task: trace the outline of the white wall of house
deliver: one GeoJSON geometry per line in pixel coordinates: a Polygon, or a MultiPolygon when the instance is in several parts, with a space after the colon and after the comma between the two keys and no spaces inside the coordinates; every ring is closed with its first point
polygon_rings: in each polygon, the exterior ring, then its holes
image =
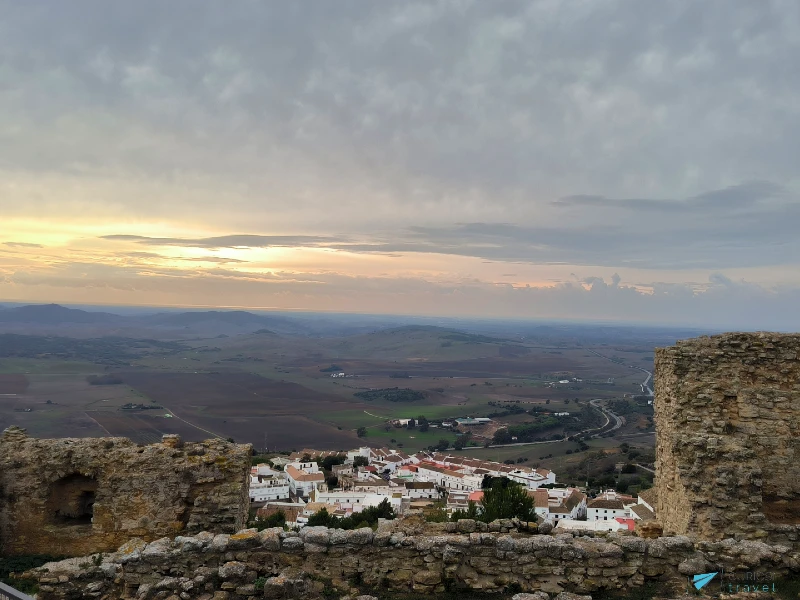
{"type": "Polygon", "coordinates": [[[413,499],[439,499],[441,495],[435,487],[425,489],[405,488],[404,494],[413,499]]]}
{"type": "Polygon", "coordinates": [[[475,491],[481,489],[483,477],[475,475],[465,475],[445,473],[435,470],[429,469],[419,464],[417,480],[431,482],[438,486],[443,487],[449,490],[466,491],[475,491]]]}
{"type": "Polygon", "coordinates": [[[595,508],[589,507],[587,510],[587,521],[612,521],[618,517],[630,518],[630,512],[627,508],[619,509],[615,509],[595,508]]]}
{"type": "Polygon", "coordinates": [[[251,476],[250,480],[249,495],[251,502],[263,502],[273,500],[279,500],[288,499],[290,495],[290,487],[288,479],[263,479],[259,482],[259,476],[251,476]]]}

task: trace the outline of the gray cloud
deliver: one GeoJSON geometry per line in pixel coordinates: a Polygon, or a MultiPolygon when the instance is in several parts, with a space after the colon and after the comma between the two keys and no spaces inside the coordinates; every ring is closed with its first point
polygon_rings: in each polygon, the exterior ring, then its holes
{"type": "Polygon", "coordinates": [[[13,248],[43,248],[44,246],[40,244],[24,242],[4,242],[3,245],[13,248]]]}
{"type": "MultiPolygon", "coordinates": [[[[136,235],[114,234],[100,237],[104,239],[114,241],[124,241],[153,246],[176,246],[206,248],[210,249],[229,248],[252,248],[316,246],[341,242],[342,238],[318,236],[277,236],[255,235],[232,235],[203,238],[185,238],[151,237],[136,235]]],[[[193,260],[203,260],[201,257],[193,260]]]]}
{"type": "Polygon", "coordinates": [[[208,248],[289,246],[304,247],[326,247],[360,253],[437,253],[481,258],[494,261],[612,267],[626,266],[647,269],[714,269],[793,265],[800,254],[800,243],[796,224],[800,222],[800,201],[781,187],[768,182],[754,182],[708,192],[685,199],[667,200],[648,199],[622,200],[594,197],[564,198],[557,205],[564,211],[580,211],[548,224],[529,226],[506,223],[462,223],[446,227],[418,226],[350,235],[298,236],[233,235],[193,239],[116,235],[103,236],[108,240],[126,241],[155,246],[187,246],[208,248]]]}
{"type": "MultiPolygon", "coordinates": [[[[797,4],[790,0],[754,3],[743,0],[643,4],[635,0],[607,0],[591,3],[510,1],[501,4],[468,0],[376,5],[365,0],[339,2],[324,6],[311,2],[211,3],[145,1],[111,9],[92,0],[81,0],[43,12],[31,3],[8,3],[0,30],[4,40],[2,115],[18,126],[4,130],[0,163],[10,168],[81,174],[112,171],[168,179],[208,178],[237,190],[230,215],[249,208],[248,219],[262,222],[266,196],[272,221],[297,208],[321,209],[333,197],[336,209],[324,217],[348,222],[391,217],[407,222],[445,219],[459,203],[477,221],[539,215],[536,204],[584,192],[594,197],[696,197],[701,203],[703,190],[724,188],[749,180],[794,182],[800,130],[796,101],[800,78],[793,66],[800,26],[797,4]]],[[[171,206],[145,197],[125,207],[130,211],[185,211],[189,200],[176,199],[171,206]]],[[[307,222],[324,223],[319,211],[306,212],[307,222]]]]}
{"type": "MultiPolygon", "coordinates": [[[[0,214],[6,219],[141,224],[105,238],[148,250],[163,247],[226,248],[321,247],[404,258],[412,273],[414,253],[437,253],[496,262],[560,265],[581,273],[570,287],[554,292],[516,292],[505,308],[524,312],[525,302],[592,298],[604,293],[652,308],[661,296],[697,307],[695,287],[769,306],[774,297],[718,275],[696,285],[653,284],[656,300],[639,297],[617,277],[582,288],[587,273],[640,270],[642,281],[652,283],[662,268],[720,273],[728,269],[779,267],[798,283],[800,188],[794,157],[800,155],[800,71],[796,68],[800,23],[800,4],[792,0],[677,0],[673,2],[536,0],[375,3],[368,0],[207,3],[147,0],[113,5],[94,0],[47,5],[0,0],[3,59],[0,69],[0,214]],[[157,223],[160,236],[123,235],[157,223]],[[169,229],[212,233],[171,235],[169,229]]],[[[176,271],[183,290],[197,277],[224,277],[237,287],[249,275],[176,271]]],[[[147,262],[153,253],[119,253],[117,259],[147,262]]],[[[63,277],[100,278],[85,265],[63,277]]],[[[341,279],[356,290],[363,282],[341,279]]],[[[419,294],[436,294],[420,283],[419,294]]],[[[33,247],[10,241],[8,248],[33,247]]],[[[574,310],[590,310],[576,300],[574,310]]]]}

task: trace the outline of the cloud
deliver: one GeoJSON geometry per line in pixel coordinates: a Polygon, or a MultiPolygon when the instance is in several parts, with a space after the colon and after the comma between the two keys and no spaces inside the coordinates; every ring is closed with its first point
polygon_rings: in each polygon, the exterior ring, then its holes
{"type": "Polygon", "coordinates": [[[127,304],[172,304],[176,298],[202,298],[202,305],[285,308],[292,309],[370,312],[378,303],[384,312],[406,314],[438,314],[445,303],[451,316],[500,317],[606,320],[727,328],[792,330],[800,327],[796,306],[800,303],[800,286],[784,286],[778,290],[743,281],[735,284],[723,274],[712,274],[707,283],[687,284],[653,284],[647,290],[624,284],[608,285],[600,275],[581,278],[592,285],[586,287],[578,282],[566,282],[547,287],[496,285],[492,282],[477,280],[463,281],[456,284],[426,280],[420,277],[356,277],[334,273],[247,273],[226,269],[155,269],[145,272],[133,267],[108,267],[95,271],[82,264],[67,264],[39,273],[17,272],[0,281],[0,297],[14,297],[9,291],[27,290],[28,297],[43,299],[58,295],[61,301],[85,302],[100,290],[109,299],[123,298],[127,304]],[[762,308],[753,312],[754,304],[762,308]]]}
{"type": "MultiPolygon", "coordinates": [[[[591,198],[696,198],[700,204],[718,201],[702,197],[703,190],[732,188],[744,181],[771,181],[780,186],[796,183],[793,156],[800,154],[800,122],[795,111],[800,79],[791,67],[799,30],[796,5],[778,1],[754,8],[746,0],[697,4],[682,2],[643,7],[633,0],[611,0],[602,3],[522,2],[442,1],[429,6],[414,3],[374,6],[352,0],[308,12],[291,3],[248,3],[229,5],[141,2],[115,11],[96,11],[91,0],[82,1],[46,12],[23,2],[4,12],[5,79],[11,92],[0,98],[0,119],[15,125],[4,130],[0,164],[16,174],[58,173],[83,188],[102,179],[120,188],[158,183],[165,193],[107,194],[98,190],[79,195],[87,205],[109,205],[125,215],[162,214],[222,220],[230,230],[249,224],[373,225],[380,222],[445,224],[454,214],[469,222],[540,220],[553,197],[592,203],[591,198]],[[219,201],[197,201],[199,190],[213,190],[219,201]],[[612,29],[597,28],[597,22],[614,22],[612,29]]],[[[55,204],[40,189],[10,207],[16,212],[55,204]]],[[[663,210],[660,202],[641,202],[641,209],[663,210]]]]}
{"type": "Polygon", "coordinates": [[[44,246],[40,244],[35,243],[19,242],[4,242],[3,245],[14,248],[43,248],[44,246]]]}
{"type": "MultiPolygon", "coordinates": [[[[78,0],[41,10],[35,3],[9,3],[0,22],[4,60],[0,69],[0,208],[6,238],[42,243],[48,256],[23,256],[21,241],[7,243],[3,266],[36,278],[51,268],[67,281],[123,281],[128,290],[147,284],[150,295],[172,303],[191,302],[204,281],[225,279],[248,299],[263,265],[199,256],[234,249],[235,260],[303,254],[305,263],[284,270],[294,278],[282,301],[310,302],[308,288],[335,284],[319,275],[337,259],[339,283],[354,299],[367,283],[346,277],[389,256],[397,278],[442,308],[442,288],[410,283],[404,277],[453,282],[452,294],[469,297],[475,279],[507,289],[511,271],[527,282],[570,279],[571,287],[554,292],[526,292],[498,304],[511,314],[529,314],[528,301],[594,314],[584,299],[614,298],[622,311],[678,297],[692,311],[696,290],[772,306],[773,297],[742,282],[745,269],[766,289],[799,285],[800,186],[794,157],[800,155],[800,77],[795,58],[800,31],[800,6],[791,0],[754,4],[748,1],[643,3],[633,0],[593,2],[444,0],[433,3],[373,3],[349,0],[309,8],[303,3],[207,3],[145,0],[98,11],[94,0],[78,0]],[[132,272],[91,271],[90,261],[125,263],[132,272]],[[640,298],[621,277],[653,290],[653,298],[640,298]],[[531,278],[532,265],[542,266],[543,278],[531,278]],[[58,270],[71,261],[83,266],[58,270]]],[[[370,310],[380,310],[387,298],[374,291],[370,310]]],[[[257,283],[268,286],[285,277],[272,275],[257,283]]]]}
{"type": "Polygon", "coordinates": [[[179,246],[215,249],[284,247],[325,248],[354,253],[379,253],[395,256],[430,253],[471,257],[500,262],[637,268],[654,270],[673,269],[722,269],[796,264],[800,249],[795,223],[800,222],[800,201],[779,186],[764,181],[717,190],[712,190],[691,198],[672,200],[565,199],[559,203],[566,210],[580,210],[578,215],[535,226],[496,222],[471,222],[442,227],[416,225],[394,229],[321,236],[303,235],[231,235],[203,238],[161,238],[136,235],[105,235],[102,239],[154,246],[179,246]]]}
{"type": "Polygon", "coordinates": [[[131,242],[138,244],[154,246],[178,246],[214,249],[225,248],[255,248],[284,247],[314,247],[333,242],[340,242],[341,238],[317,236],[278,236],[256,235],[232,235],[204,238],[160,238],[135,235],[113,234],[100,237],[105,240],[131,242]]]}

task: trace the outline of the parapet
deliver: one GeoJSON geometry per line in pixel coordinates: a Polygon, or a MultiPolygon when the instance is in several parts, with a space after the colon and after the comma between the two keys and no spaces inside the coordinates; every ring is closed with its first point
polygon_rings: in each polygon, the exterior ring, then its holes
{"type": "MultiPolygon", "coordinates": [[[[25,575],[39,582],[39,600],[65,600],[88,597],[156,599],[166,597],[223,598],[242,600],[254,597],[311,599],[361,595],[366,592],[392,596],[414,592],[417,596],[464,592],[497,593],[544,592],[538,599],[565,592],[590,593],[605,590],[629,590],[657,580],[661,598],[685,597],[692,574],[723,571],[727,579],[719,578],[708,589],[727,591],[730,584],[773,581],[781,593],[784,579],[798,576],[800,555],[786,547],[747,541],[695,542],[683,536],[647,540],[623,533],[592,537],[571,535],[527,535],[475,532],[468,534],[406,534],[367,528],[348,531],[307,526],[298,533],[281,529],[243,530],[234,535],[214,535],[209,533],[158,540],[148,544],[134,539],[114,554],[50,563],[25,575]]],[[[570,598],[568,594],[556,596],[559,600],[570,598]]]]}
{"type": "Polygon", "coordinates": [[[249,508],[248,488],[249,482],[250,446],[232,444],[219,440],[183,444],[178,436],[165,436],[164,443],[140,446],[125,438],[92,438],[36,439],[27,436],[24,430],[13,426],[0,435],[0,552],[4,554],[42,554],[70,556],[113,550],[133,537],[152,540],[165,536],[188,535],[206,530],[221,533],[233,533],[245,525],[249,508]]]}

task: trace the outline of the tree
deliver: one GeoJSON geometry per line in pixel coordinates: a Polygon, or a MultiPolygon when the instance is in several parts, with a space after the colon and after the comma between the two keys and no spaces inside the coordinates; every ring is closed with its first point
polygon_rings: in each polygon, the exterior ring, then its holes
{"type": "Polygon", "coordinates": [[[617,484],[615,490],[620,493],[626,493],[629,487],[629,482],[626,480],[620,480],[617,484]]]}
{"type": "Polygon", "coordinates": [[[327,527],[332,526],[334,517],[328,513],[327,509],[323,507],[315,513],[308,518],[307,526],[323,526],[327,527]]]}
{"type": "Polygon", "coordinates": [[[481,520],[488,522],[498,519],[518,518],[523,521],[536,521],[534,498],[528,495],[527,490],[524,486],[508,480],[506,482],[494,481],[489,489],[484,489],[483,498],[481,502],[482,508],[481,520]]]}
{"type": "Polygon", "coordinates": [[[369,462],[368,458],[363,456],[355,456],[353,464],[354,468],[368,466],[369,462]]]}
{"type": "Polygon", "coordinates": [[[276,527],[283,527],[286,522],[286,517],[283,511],[280,510],[264,518],[253,521],[250,525],[260,530],[276,527]]]}
{"type": "Polygon", "coordinates": [[[621,472],[624,474],[632,474],[637,472],[637,469],[635,465],[631,463],[627,463],[622,467],[621,472]]]}
{"type": "Polygon", "coordinates": [[[358,437],[364,437],[367,435],[367,431],[366,427],[361,426],[363,427],[359,427],[356,431],[358,437]]]}
{"type": "Polygon", "coordinates": [[[630,449],[630,447],[628,443],[622,443],[620,446],[620,451],[623,453],[628,453],[630,449]]]}
{"type": "Polygon", "coordinates": [[[410,418],[408,422],[407,427],[409,429],[414,429],[416,426],[416,422],[414,418],[410,418]]]}
{"type": "Polygon", "coordinates": [[[321,460],[320,466],[326,471],[331,471],[333,466],[340,465],[344,463],[344,457],[338,456],[328,456],[321,460]]]}
{"type": "Polygon", "coordinates": [[[335,488],[338,484],[338,477],[334,475],[335,476],[328,477],[326,480],[326,485],[327,483],[329,489],[331,489],[335,488]]]}
{"type": "Polygon", "coordinates": [[[550,399],[548,399],[546,400],[546,404],[550,405],[548,404],[550,404],[550,399]]]}
{"type": "Polygon", "coordinates": [[[460,519],[480,519],[480,515],[478,511],[477,504],[473,501],[469,501],[467,510],[458,509],[452,513],[451,517],[451,521],[456,522],[460,519]]]}
{"type": "Polygon", "coordinates": [[[440,439],[436,447],[439,451],[444,451],[448,449],[450,445],[449,441],[445,439],[440,439]]]}
{"type": "Polygon", "coordinates": [[[459,438],[454,442],[453,446],[455,450],[463,450],[465,443],[463,439],[459,438]]]}
{"type": "Polygon", "coordinates": [[[424,415],[421,415],[417,418],[418,428],[420,432],[424,432],[428,431],[429,427],[429,423],[427,419],[424,415]]]}

